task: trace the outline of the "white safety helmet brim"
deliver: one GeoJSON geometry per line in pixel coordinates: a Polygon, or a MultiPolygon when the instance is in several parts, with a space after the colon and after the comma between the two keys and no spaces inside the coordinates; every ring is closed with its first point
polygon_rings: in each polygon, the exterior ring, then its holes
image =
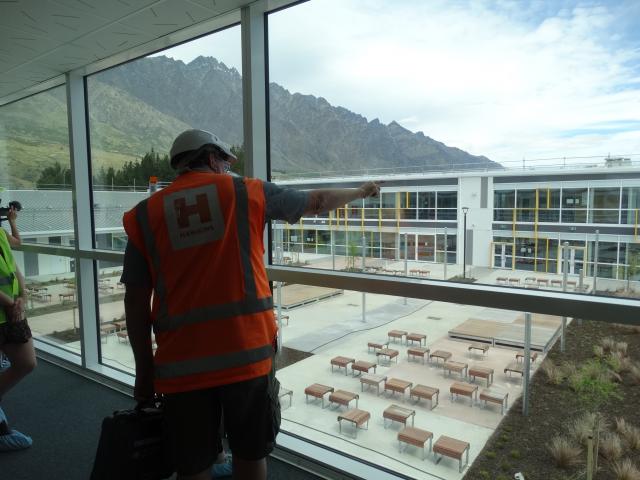
{"type": "Polygon", "coordinates": [[[191,151],[195,151],[206,145],[214,145],[229,158],[225,159],[231,163],[235,162],[237,158],[232,152],[229,146],[223,142],[214,134],[207,131],[196,129],[191,129],[185,131],[178,135],[174,141],[170,150],[170,157],[172,164],[175,157],[180,154],[191,151]]]}

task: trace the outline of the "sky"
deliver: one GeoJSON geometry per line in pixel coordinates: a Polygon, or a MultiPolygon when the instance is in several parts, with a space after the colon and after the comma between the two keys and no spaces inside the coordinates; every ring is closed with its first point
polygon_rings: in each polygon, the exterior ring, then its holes
{"type": "MultiPolygon", "coordinates": [[[[615,1],[395,0],[313,0],[269,15],[269,79],[291,91],[325,98],[330,103],[386,124],[395,121],[413,132],[419,131],[436,140],[507,165],[529,163],[574,162],[596,162],[608,155],[625,155],[640,159],[640,0],[615,1]]],[[[241,71],[239,26],[162,53],[188,63],[199,55],[212,56],[241,71]]]]}

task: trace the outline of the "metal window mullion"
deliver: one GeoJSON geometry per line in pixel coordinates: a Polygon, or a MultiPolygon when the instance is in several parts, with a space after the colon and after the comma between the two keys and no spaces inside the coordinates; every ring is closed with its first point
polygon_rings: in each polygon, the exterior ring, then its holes
{"type": "Polygon", "coordinates": [[[67,106],[73,194],[72,199],[75,237],[76,282],[81,338],[82,367],[95,368],[99,365],[99,349],[96,317],[97,318],[94,259],[80,257],[79,250],[91,250],[94,246],[92,212],[92,197],[90,177],[87,116],[85,97],[85,80],[80,72],[68,72],[66,76],[67,98],[67,106]]]}
{"type": "Polygon", "coordinates": [[[245,176],[268,180],[267,164],[268,149],[267,126],[267,93],[268,89],[266,63],[266,25],[265,12],[267,8],[267,1],[262,0],[253,3],[242,8],[241,13],[243,108],[244,145],[245,149],[245,176]]]}

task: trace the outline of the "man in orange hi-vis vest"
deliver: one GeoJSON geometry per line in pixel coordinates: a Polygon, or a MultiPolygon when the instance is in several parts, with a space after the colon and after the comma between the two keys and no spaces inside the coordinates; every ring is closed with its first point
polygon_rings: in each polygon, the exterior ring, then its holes
{"type": "Polygon", "coordinates": [[[126,284],[125,308],[127,328],[136,363],[135,399],[139,401],[150,400],[156,392],[164,396],[166,413],[179,479],[211,479],[210,468],[216,456],[220,420],[222,412],[233,458],[234,479],[266,480],[266,457],[273,449],[280,418],[278,387],[272,368],[276,330],[270,286],[264,264],[263,229],[268,220],[284,220],[294,224],[303,215],[330,211],[356,199],[379,195],[379,186],[371,181],[353,189],[324,189],[305,192],[282,188],[269,182],[226,174],[235,157],[227,146],[212,133],[200,130],[186,130],[175,139],[170,152],[171,164],[179,174],[175,181],[125,213],[123,220],[128,239],[121,282],[126,284]],[[153,354],[151,332],[152,327],[158,348],[153,354]]]}

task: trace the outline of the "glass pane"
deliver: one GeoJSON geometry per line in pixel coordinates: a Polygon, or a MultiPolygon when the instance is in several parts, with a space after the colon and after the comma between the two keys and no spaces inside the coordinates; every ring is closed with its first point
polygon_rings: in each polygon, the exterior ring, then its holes
{"type": "MultiPolygon", "coordinates": [[[[122,262],[97,261],[96,264],[98,277],[97,281],[99,329],[101,361],[105,365],[131,373],[135,373],[135,364],[131,347],[129,343],[124,306],[125,286],[119,281],[122,274],[122,262]]],[[[153,345],[155,350],[155,341],[153,345]]]]}
{"type": "Polygon", "coordinates": [[[96,243],[107,249],[120,249],[122,244],[113,242],[112,234],[122,235],[122,215],[150,194],[150,179],[155,176],[160,188],[173,180],[176,174],[169,162],[169,150],[174,139],[183,131],[194,128],[213,132],[234,151],[238,159],[232,168],[240,173],[243,168],[242,80],[241,71],[240,26],[236,26],[186,43],[150,56],[135,60],[87,77],[87,97],[94,199],[94,216],[96,243]]]}
{"type": "Polygon", "coordinates": [[[75,354],[81,355],[80,326],[76,290],[75,262],[72,258],[28,252],[21,252],[15,251],[14,256],[18,268],[24,273],[27,292],[27,317],[34,337],[47,343],[55,345],[75,354]]]}
{"type": "MultiPolygon", "coordinates": [[[[0,178],[1,196],[0,207],[19,206],[21,210],[17,215],[16,224],[19,234],[25,243],[49,243],[50,232],[56,232],[56,237],[61,239],[60,244],[67,245],[75,238],[72,207],[71,180],[66,94],[65,86],[61,86],[0,107],[0,178]]],[[[7,212],[0,210],[0,220],[8,231],[7,212]]]]}

